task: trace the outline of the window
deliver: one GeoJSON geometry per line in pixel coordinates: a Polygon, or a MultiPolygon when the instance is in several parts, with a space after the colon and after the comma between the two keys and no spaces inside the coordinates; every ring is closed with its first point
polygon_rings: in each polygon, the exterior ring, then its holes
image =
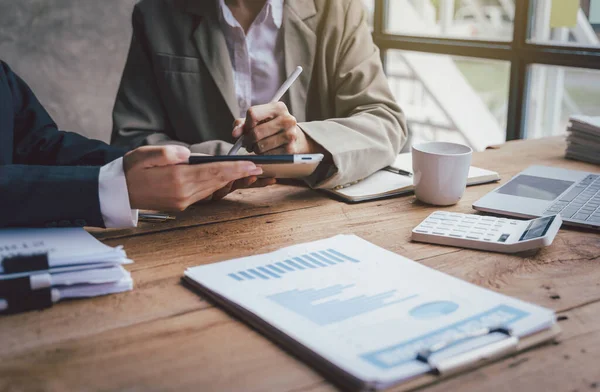
{"type": "Polygon", "coordinates": [[[413,136],[413,143],[431,140],[452,141],[469,145],[479,150],[485,149],[489,144],[502,144],[506,139],[506,125],[510,68],[510,63],[504,61],[396,50],[391,49],[386,52],[386,70],[390,86],[398,102],[406,113],[413,136]]]}
{"type": "Polygon", "coordinates": [[[513,1],[485,2],[479,2],[470,0],[392,1],[387,2],[386,14],[387,14],[386,32],[393,34],[402,34],[409,35],[447,37],[471,39],[484,39],[496,41],[511,41],[513,36],[513,22],[515,9],[513,1]]]}
{"type": "Polygon", "coordinates": [[[368,19],[368,23],[371,28],[372,31],[373,29],[373,24],[374,4],[374,0],[362,0],[363,3],[367,13],[368,19]]]}
{"type": "Polygon", "coordinates": [[[553,135],[565,134],[570,115],[581,114],[596,116],[600,116],[600,71],[581,68],[551,66],[535,64],[530,66],[530,79],[529,98],[527,102],[527,110],[525,134],[526,138],[536,138],[553,135]]]}
{"type": "Polygon", "coordinates": [[[596,0],[580,0],[563,1],[563,7],[553,7],[553,2],[549,0],[534,0],[532,6],[531,27],[529,41],[535,43],[549,45],[557,44],[600,48],[600,3],[596,0]]]}
{"type": "Polygon", "coordinates": [[[569,116],[573,114],[600,115],[600,0],[363,0],[372,24],[374,41],[380,48],[392,91],[405,111],[415,141],[442,140],[463,142],[478,150],[507,140],[557,135],[565,132],[569,116]]]}

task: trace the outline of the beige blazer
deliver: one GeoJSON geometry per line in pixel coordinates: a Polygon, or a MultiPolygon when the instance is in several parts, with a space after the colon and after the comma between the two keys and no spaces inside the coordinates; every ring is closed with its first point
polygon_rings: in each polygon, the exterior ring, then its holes
{"type": "MultiPolygon", "coordinates": [[[[361,179],[393,162],[407,138],[405,119],[390,90],[383,71],[378,49],[373,43],[361,0],[286,0],[284,8],[283,30],[285,53],[285,70],[288,75],[298,64],[305,69],[284,99],[302,130],[332,154],[333,164],[322,164],[309,181],[310,186],[329,188],[361,179]]],[[[113,112],[112,143],[134,147],[145,144],[163,144],[175,141],[190,145],[209,141],[209,153],[225,153],[232,142],[232,124],[238,111],[231,63],[224,36],[219,26],[217,0],[142,0],[135,6],[133,14],[133,38],[113,112]]]]}

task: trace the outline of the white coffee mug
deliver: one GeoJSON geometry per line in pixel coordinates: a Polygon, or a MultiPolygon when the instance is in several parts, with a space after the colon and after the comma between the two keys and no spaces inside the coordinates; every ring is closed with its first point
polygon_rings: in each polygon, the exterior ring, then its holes
{"type": "Polygon", "coordinates": [[[472,156],[472,149],[465,145],[446,142],[429,142],[412,146],[413,180],[416,198],[425,203],[442,206],[452,205],[457,203],[463,195],[465,190],[472,156]]]}

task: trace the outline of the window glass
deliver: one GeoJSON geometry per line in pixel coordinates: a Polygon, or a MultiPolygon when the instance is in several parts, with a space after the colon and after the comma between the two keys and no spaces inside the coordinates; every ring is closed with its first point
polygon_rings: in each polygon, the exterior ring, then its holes
{"type": "Polygon", "coordinates": [[[374,0],[362,0],[363,3],[367,12],[368,22],[369,25],[371,29],[371,31],[373,31],[373,27],[374,5],[374,0]]]}
{"type": "Polygon", "coordinates": [[[532,7],[530,41],[534,43],[552,45],[572,45],[586,47],[600,47],[600,0],[564,0],[560,1],[540,0],[533,0],[532,7]]]}
{"type": "Polygon", "coordinates": [[[449,38],[480,39],[499,41],[512,41],[515,10],[514,0],[387,0],[386,5],[387,33],[422,36],[433,36],[449,38]]]}
{"type": "Polygon", "coordinates": [[[530,67],[530,78],[528,94],[526,124],[525,134],[527,138],[536,138],[555,135],[565,134],[570,116],[576,114],[595,116],[600,116],[600,71],[578,68],[542,65],[536,64],[530,67]]]}
{"type": "Polygon", "coordinates": [[[405,113],[413,136],[412,144],[424,141],[452,141],[466,144],[477,150],[484,150],[488,145],[500,144],[506,140],[506,127],[510,66],[509,62],[396,50],[389,50],[386,54],[386,70],[392,91],[405,113]]]}

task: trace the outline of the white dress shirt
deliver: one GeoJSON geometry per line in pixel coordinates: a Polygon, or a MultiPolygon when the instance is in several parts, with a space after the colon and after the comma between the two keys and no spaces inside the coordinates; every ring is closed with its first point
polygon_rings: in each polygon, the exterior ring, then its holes
{"type": "Polygon", "coordinates": [[[280,34],[283,18],[283,6],[284,0],[268,0],[245,34],[244,30],[234,16],[224,0],[218,0],[220,5],[220,22],[227,44],[234,75],[234,81],[239,110],[239,118],[245,118],[247,110],[252,106],[269,103],[278,89],[285,80],[283,38],[280,34]]]}
{"type": "Polygon", "coordinates": [[[136,227],[138,220],[138,210],[132,210],[129,201],[129,195],[123,167],[123,158],[119,158],[101,167],[99,177],[99,199],[101,212],[106,228],[115,228],[136,227]]]}
{"type": "MultiPolygon", "coordinates": [[[[241,26],[223,0],[218,0],[220,4],[220,23],[225,36],[232,65],[237,100],[240,111],[238,117],[245,117],[248,109],[252,106],[269,103],[285,79],[283,40],[280,34],[283,18],[283,6],[284,0],[268,0],[254,21],[246,34],[241,26]]],[[[100,207],[106,228],[136,227],[138,219],[138,210],[132,210],[129,201],[128,191],[122,164],[122,157],[101,167],[99,178],[99,193],[100,207]]]]}

